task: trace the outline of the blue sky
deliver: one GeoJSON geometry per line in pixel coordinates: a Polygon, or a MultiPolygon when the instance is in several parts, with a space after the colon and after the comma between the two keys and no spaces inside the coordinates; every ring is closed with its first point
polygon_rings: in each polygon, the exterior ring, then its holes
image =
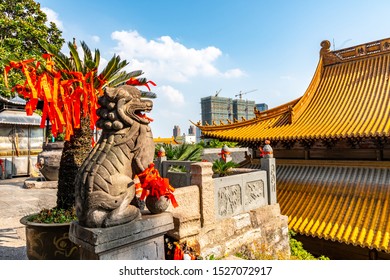
{"type": "Polygon", "coordinates": [[[240,92],[249,92],[242,97],[260,103],[266,103],[272,108],[302,96],[309,84],[318,62],[321,41],[326,39],[332,43],[331,48],[338,49],[390,37],[390,1],[340,1],[321,1],[201,0],[160,0],[113,0],[109,1],[93,0],[38,0],[50,20],[56,22],[66,41],[85,41],[91,49],[99,49],[103,58],[103,63],[111,58],[114,53],[129,61],[128,71],[141,69],[145,72],[144,76],[158,84],[151,89],[159,96],[154,101],[154,110],[148,115],[155,120],[151,125],[154,137],[172,137],[173,125],[180,125],[182,133],[187,133],[191,121],[196,122],[201,119],[200,99],[214,94],[221,89],[219,96],[235,98],[240,92]]]}

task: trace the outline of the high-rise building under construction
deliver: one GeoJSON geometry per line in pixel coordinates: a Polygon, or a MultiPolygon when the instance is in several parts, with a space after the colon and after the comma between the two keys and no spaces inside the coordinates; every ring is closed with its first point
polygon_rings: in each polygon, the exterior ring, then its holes
{"type": "Polygon", "coordinates": [[[254,113],[255,101],[252,101],[240,99],[234,99],[225,97],[213,96],[201,98],[201,110],[202,124],[205,125],[206,123],[211,125],[215,120],[219,125],[220,121],[226,123],[228,120],[233,122],[235,119],[240,121],[243,118],[250,119],[255,117],[254,113]]]}

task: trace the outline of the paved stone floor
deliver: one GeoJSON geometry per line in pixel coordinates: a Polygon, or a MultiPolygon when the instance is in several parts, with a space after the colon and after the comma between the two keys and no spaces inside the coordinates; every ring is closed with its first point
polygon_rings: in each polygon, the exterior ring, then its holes
{"type": "Polygon", "coordinates": [[[24,188],[24,181],[29,177],[16,177],[11,179],[0,180],[0,260],[26,260],[25,235],[25,230],[23,225],[19,221],[23,216],[34,213],[44,208],[50,208],[55,206],[57,189],[45,189],[32,188],[30,189],[24,188]]]}

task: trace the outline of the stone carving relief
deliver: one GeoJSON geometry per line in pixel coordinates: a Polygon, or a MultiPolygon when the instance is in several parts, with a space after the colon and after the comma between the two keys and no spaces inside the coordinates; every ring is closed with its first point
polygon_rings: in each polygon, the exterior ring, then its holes
{"type": "Polygon", "coordinates": [[[115,88],[106,88],[103,96],[99,98],[100,107],[97,111],[99,119],[96,125],[102,129],[102,134],[95,146],[80,168],[76,180],[76,210],[80,225],[88,227],[109,227],[129,222],[140,217],[140,212],[138,208],[130,204],[135,196],[135,185],[133,181],[134,176],[144,170],[153,161],[154,153],[154,144],[151,130],[148,125],[150,121],[143,113],[151,111],[153,104],[151,100],[141,98],[141,93],[136,87],[126,85],[115,88]]]}
{"type": "Polygon", "coordinates": [[[275,164],[273,164],[271,165],[270,176],[270,187],[272,191],[272,192],[276,192],[276,171],[275,164]]]}
{"type": "Polygon", "coordinates": [[[242,204],[242,192],[240,187],[237,183],[237,185],[233,185],[224,187],[219,189],[218,192],[217,204],[218,206],[218,214],[223,217],[225,217],[233,214],[236,213],[237,209],[241,208],[242,204]]]}
{"type": "Polygon", "coordinates": [[[245,206],[251,205],[252,204],[256,204],[256,202],[260,199],[266,198],[265,197],[264,186],[264,182],[263,180],[259,180],[257,181],[247,182],[246,186],[245,187],[245,206]]]}

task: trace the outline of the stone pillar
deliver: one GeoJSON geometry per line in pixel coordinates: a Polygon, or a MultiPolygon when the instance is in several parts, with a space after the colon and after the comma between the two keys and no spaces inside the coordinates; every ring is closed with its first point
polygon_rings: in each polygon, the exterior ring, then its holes
{"type": "Polygon", "coordinates": [[[163,177],[167,176],[165,175],[167,174],[163,174],[163,162],[167,160],[166,154],[165,153],[165,149],[162,147],[161,147],[158,153],[157,157],[155,161],[155,167],[159,172],[159,174],[163,177]]]}
{"type": "Polygon", "coordinates": [[[200,191],[200,201],[201,223],[202,227],[216,223],[215,222],[215,208],[214,189],[214,185],[212,176],[213,174],[212,167],[212,163],[208,162],[199,162],[191,165],[191,178],[192,176],[191,184],[198,186],[200,191]]]}
{"type": "Polygon", "coordinates": [[[276,169],[275,158],[262,158],[261,161],[261,169],[266,171],[267,173],[267,178],[268,198],[268,204],[270,205],[275,204],[277,203],[276,186],[276,169]]]}
{"type": "Polygon", "coordinates": [[[105,228],[88,228],[81,226],[75,222],[71,224],[69,232],[69,239],[74,243],[80,246],[80,258],[84,260],[142,260],[146,259],[151,260],[165,260],[164,243],[164,236],[168,231],[174,228],[172,213],[164,212],[160,214],[152,214],[144,212],[141,219],[117,226],[105,228]]]}
{"type": "Polygon", "coordinates": [[[262,148],[263,153],[263,157],[261,160],[261,169],[266,171],[267,173],[267,177],[268,199],[268,203],[269,205],[276,204],[277,202],[276,187],[276,169],[275,158],[273,158],[273,150],[271,146],[268,144],[271,143],[267,140],[265,141],[266,145],[262,148]]]}

